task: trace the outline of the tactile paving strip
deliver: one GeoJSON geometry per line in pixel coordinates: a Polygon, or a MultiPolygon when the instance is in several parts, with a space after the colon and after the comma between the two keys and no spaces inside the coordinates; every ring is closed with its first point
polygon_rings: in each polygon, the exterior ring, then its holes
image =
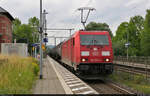
{"type": "Polygon", "coordinates": [[[61,65],[59,64],[51,58],[49,57],[51,63],[53,63],[56,69],[60,74],[64,80],[66,84],[71,90],[73,94],[98,94],[98,92],[97,92],[81,80],[73,74],[70,72],[65,68],[61,65]]]}

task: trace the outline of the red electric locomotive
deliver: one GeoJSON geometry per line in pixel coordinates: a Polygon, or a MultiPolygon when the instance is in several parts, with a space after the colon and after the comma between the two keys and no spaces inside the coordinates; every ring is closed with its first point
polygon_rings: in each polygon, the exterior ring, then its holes
{"type": "Polygon", "coordinates": [[[112,73],[113,71],[113,52],[111,38],[108,32],[106,31],[77,31],[72,37],[65,41],[60,44],[62,45],[58,48],[59,50],[56,52],[61,53],[61,61],[73,68],[78,74],[83,75],[91,75],[89,76],[98,75],[108,75],[112,73]],[[61,50],[59,49],[61,48],[61,50]]]}

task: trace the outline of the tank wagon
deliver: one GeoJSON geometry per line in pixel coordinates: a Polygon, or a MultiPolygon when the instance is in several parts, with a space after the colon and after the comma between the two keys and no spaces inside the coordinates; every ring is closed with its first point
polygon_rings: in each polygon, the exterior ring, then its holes
{"type": "Polygon", "coordinates": [[[61,48],[62,42],[56,46],[55,47],[50,49],[49,54],[50,56],[57,60],[60,60],[61,58],[61,48]]]}
{"type": "Polygon", "coordinates": [[[76,33],[71,36],[68,40],[66,40],[55,47],[51,52],[53,52],[53,57],[59,59],[64,63],[71,67],[77,73],[80,75],[100,76],[105,75],[105,76],[111,74],[113,71],[113,52],[111,38],[108,32],[106,31],[77,31],[76,33]]]}

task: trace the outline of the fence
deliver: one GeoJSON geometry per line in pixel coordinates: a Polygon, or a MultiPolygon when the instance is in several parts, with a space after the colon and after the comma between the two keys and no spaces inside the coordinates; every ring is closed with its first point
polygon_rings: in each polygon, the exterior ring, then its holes
{"type": "Polygon", "coordinates": [[[150,65],[150,57],[138,56],[132,56],[128,57],[128,60],[126,56],[116,56],[115,58],[114,56],[114,61],[119,61],[132,63],[145,64],[146,64],[150,65]]]}
{"type": "Polygon", "coordinates": [[[9,55],[13,54],[25,57],[29,56],[28,55],[28,49],[27,44],[21,43],[1,43],[1,54],[9,55]]]}
{"type": "MultiPolygon", "coordinates": [[[[118,57],[114,57],[114,64],[122,63],[120,64],[123,65],[134,66],[132,67],[128,67],[130,71],[134,72],[134,68],[137,67],[140,69],[142,69],[143,73],[142,77],[143,75],[146,79],[146,80],[150,81],[150,57],[138,56],[131,56],[127,58],[128,57],[122,56],[116,56],[118,57]]],[[[130,77],[129,75],[130,79],[134,77],[135,73],[129,73],[130,77]]],[[[117,69],[115,69],[115,73],[116,71],[118,73],[117,69]]]]}

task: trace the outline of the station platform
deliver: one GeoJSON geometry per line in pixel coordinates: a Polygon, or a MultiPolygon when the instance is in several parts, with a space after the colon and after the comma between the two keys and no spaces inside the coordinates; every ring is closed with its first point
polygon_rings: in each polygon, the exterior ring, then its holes
{"type": "Polygon", "coordinates": [[[44,61],[43,64],[43,79],[39,80],[41,79],[37,80],[37,81],[33,89],[33,94],[98,94],[97,92],[81,80],[61,65],[59,64],[54,60],[48,56],[47,57],[47,58],[42,61],[44,61]]]}

